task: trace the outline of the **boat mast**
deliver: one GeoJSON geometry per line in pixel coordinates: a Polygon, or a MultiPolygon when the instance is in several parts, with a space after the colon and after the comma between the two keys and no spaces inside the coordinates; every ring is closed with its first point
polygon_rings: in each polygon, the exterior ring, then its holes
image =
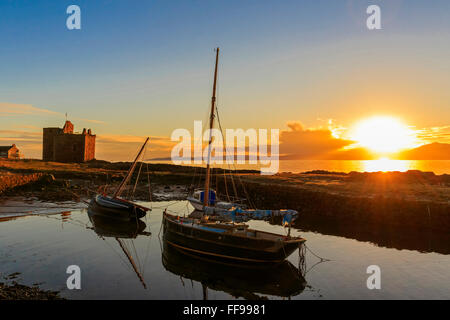
{"type": "Polygon", "coordinates": [[[216,99],[216,89],[217,77],[218,67],[219,51],[219,47],[216,50],[216,55],[215,70],[214,75],[213,90],[211,102],[210,124],[209,127],[210,130],[209,133],[208,158],[206,170],[206,175],[204,195],[204,206],[207,206],[209,202],[209,198],[210,176],[210,164],[212,136],[212,131],[214,124],[215,105],[216,99]]]}
{"type": "Polygon", "coordinates": [[[148,136],[146,140],[144,143],[141,148],[132,165],[124,179],[120,184],[113,196],[115,198],[119,196],[123,189],[126,184],[130,178],[136,166],[138,160],[144,149],[144,148],[147,143],[149,139],[149,137],[148,136]]]}
{"type": "Polygon", "coordinates": [[[119,238],[115,238],[119,244],[122,250],[125,254],[133,268],[133,269],[138,277],[142,284],[145,289],[147,288],[143,277],[136,266],[134,261],[131,256],[122,243],[119,238]]]}

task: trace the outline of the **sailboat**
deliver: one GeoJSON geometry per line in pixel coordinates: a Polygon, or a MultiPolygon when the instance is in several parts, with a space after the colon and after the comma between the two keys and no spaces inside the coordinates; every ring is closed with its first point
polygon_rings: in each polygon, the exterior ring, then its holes
{"type": "MultiPolygon", "coordinates": [[[[249,210],[229,204],[229,208],[216,206],[215,193],[210,188],[210,165],[208,160],[206,174],[205,189],[198,193],[199,197],[198,201],[203,200],[202,213],[201,218],[189,217],[182,217],[170,214],[165,210],[163,214],[163,221],[164,239],[170,245],[191,254],[221,260],[226,263],[235,262],[246,264],[277,264],[282,262],[305,242],[303,238],[290,236],[290,227],[297,214],[295,210],[249,210]],[[242,220],[251,219],[267,219],[276,215],[283,216],[283,222],[289,225],[289,232],[287,236],[250,229],[244,223],[236,223],[239,216],[242,220]],[[231,217],[231,222],[224,221],[226,217],[231,217]],[[214,214],[216,219],[210,219],[214,214]]],[[[219,48],[217,48],[210,119],[210,129],[213,129],[216,94],[217,73],[219,54],[219,48]]],[[[209,141],[209,158],[211,151],[211,135],[209,141]]],[[[198,203],[189,199],[190,203],[198,203]]]]}
{"type": "Polygon", "coordinates": [[[234,198],[234,202],[221,201],[218,197],[215,190],[210,187],[211,174],[210,157],[211,159],[212,130],[214,126],[214,122],[216,110],[216,94],[219,54],[219,47],[216,50],[216,60],[214,72],[213,93],[212,92],[211,107],[209,121],[209,134],[208,157],[206,168],[206,174],[204,188],[195,190],[187,196],[187,199],[194,209],[215,218],[229,220],[239,222],[244,222],[251,219],[268,220],[278,216],[283,217],[283,225],[290,225],[298,216],[298,211],[289,209],[272,210],[258,209],[249,209],[243,203],[245,199],[234,198]]]}
{"type": "Polygon", "coordinates": [[[96,194],[90,203],[89,208],[100,214],[116,219],[126,221],[138,219],[144,217],[149,210],[152,209],[137,204],[133,202],[120,197],[131,177],[136,167],[136,165],[150,137],[147,137],[125,177],[119,185],[112,197],[105,194],[96,194]]]}

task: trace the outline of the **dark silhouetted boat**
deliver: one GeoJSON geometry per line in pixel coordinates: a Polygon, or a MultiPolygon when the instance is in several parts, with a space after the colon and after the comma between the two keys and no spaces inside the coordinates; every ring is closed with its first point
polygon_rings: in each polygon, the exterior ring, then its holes
{"type": "Polygon", "coordinates": [[[144,217],[149,210],[151,209],[137,204],[131,201],[121,198],[120,196],[131,177],[136,167],[137,162],[141,155],[149,139],[148,137],[142,146],[131,167],[113,195],[112,197],[105,194],[98,194],[93,197],[90,203],[89,208],[95,211],[97,214],[124,221],[135,220],[144,217]]]}
{"type": "Polygon", "coordinates": [[[305,288],[307,283],[300,271],[290,261],[285,261],[278,265],[269,267],[260,268],[252,267],[244,268],[240,265],[226,264],[219,263],[213,260],[199,258],[178,250],[164,241],[162,259],[163,266],[169,271],[175,274],[185,278],[200,282],[203,287],[204,298],[207,299],[207,289],[226,292],[234,297],[242,297],[246,299],[254,300],[264,298],[258,295],[267,295],[281,297],[291,297],[300,294],[305,288]]]}
{"type": "Polygon", "coordinates": [[[147,208],[121,198],[116,198],[104,195],[97,194],[90,202],[90,207],[98,213],[98,214],[106,216],[113,219],[127,221],[138,219],[144,217],[149,209],[147,208]]]}
{"type": "Polygon", "coordinates": [[[145,232],[146,224],[141,219],[132,220],[125,222],[110,218],[100,214],[89,207],[88,212],[89,218],[93,226],[94,231],[100,236],[105,237],[111,237],[125,239],[135,239],[138,235],[142,235],[147,236],[151,234],[149,232],[145,232]]]}

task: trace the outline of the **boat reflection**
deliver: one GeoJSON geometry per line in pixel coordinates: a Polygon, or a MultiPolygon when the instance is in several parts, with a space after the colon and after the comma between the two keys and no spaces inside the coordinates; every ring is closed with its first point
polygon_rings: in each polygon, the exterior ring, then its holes
{"type": "Polygon", "coordinates": [[[133,221],[120,221],[106,217],[99,213],[91,209],[88,209],[88,215],[93,227],[92,228],[98,236],[102,238],[107,237],[111,237],[115,239],[128,260],[141,283],[146,290],[147,286],[142,275],[135,262],[130,252],[133,252],[129,247],[135,248],[133,242],[128,246],[124,239],[135,239],[138,235],[151,236],[151,232],[145,232],[146,224],[138,218],[133,221]]]}
{"type": "Polygon", "coordinates": [[[203,290],[203,297],[206,301],[208,297],[208,288],[213,290],[225,292],[236,298],[240,297],[251,300],[267,299],[266,295],[288,298],[299,294],[306,288],[306,281],[299,270],[289,260],[275,266],[265,267],[244,267],[241,265],[226,264],[212,260],[190,255],[173,247],[163,240],[162,262],[165,269],[174,274],[186,279],[201,282],[203,290]]]}
{"type": "Polygon", "coordinates": [[[126,239],[135,239],[139,235],[149,236],[151,233],[143,231],[146,229],[146,225],[143,221],[139,219],[135,219],[134,221],[122,221],[108,218],[96,212],[91,209],[88,209],[88,215],[93,227],[93,229],[99,236],[104,237],[110,237],[126,239]]]}

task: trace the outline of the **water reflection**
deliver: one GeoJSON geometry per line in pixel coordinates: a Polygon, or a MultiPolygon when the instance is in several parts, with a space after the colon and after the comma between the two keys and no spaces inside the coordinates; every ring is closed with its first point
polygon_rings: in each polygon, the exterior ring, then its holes
{"type": "MultiPolygon", "coordinates": [[[[227,299],[234,297],[249,299],[279,298],[306,299],[437,299],[448,299],[450,292],[447,284],[450,267],[450,256],[438,254],[424,254],[417,251],[450,253],[450,235],[427,235],[419,230],[408,233],[401,230],[369,226],[359,226],[341,221],[324,225],[322,221],[308,221],[303,217],[300,221],[301,233],[308,239],[306,257],[308,268],[299,268],[299,255],[294,252],[284,264],[275,268],[263,270],[237,268],[195,258],[176,252],[164,246],[163,239],[155,236],[161,230],[162,210],[155,208],[144,220],[129,224],[119,224],[98,217],[84,210],[74,210],[70,215],[33,215],[25,217],[8,217],[0,220],[0,269],[3,274],[22,273],[18,281],[30,286],[34,283],[44,283],[43,288],[47,290],[60,290],[63,297],[70,299],[195,299],[202,298],[227,299]],[[378,292],[365,288],[367,266],[375,263],[383,269],[384,288],[378,292]],[[75,263],[83,269],[83,290],[65,290],[67,278],[66,267],[75,263]],[[315,254],[333,261],[317,265],[321,260],[315,254]],[[390,250],[382,247],[405,249],[411,250],[390,250]],[[144,289],[139,274],[148,288],[144,289]],[[62,229],[61,219],[67,219],[62,229]]],[[[275,233],[284,232],[282,226],[259,221],[255,227],[275,233]]],[[[170,204],[179,211],[187,206],[185,201],[173,204],[169,202],[153,204],[159,208],[170,204]]]]}
{"type": "Polygon", "coordinates": [[[330,235],[348,238],[366,242],[370,242],[380,247],[393,248],[401,250],[413,250],[426,253],[434,252],[444,254],[450,254],[450,233],[427,231],[390,226],[382,226],[352,223],[337,220],[333,222],[329,222],[325,223],[319,219],[309,218],[303,217],[298,227],[303,231],[317,232],[324,235],[330,235]]]}
{"type": "Polygon", "coordinates": [[[405,172],[409,170],[414,167],[412,161],[408,160],[391,160],[387,158],[383,158],[378,160],[368,160],[362,161],[363,165],[363,171],[368,172],[389,172],[394,171],[405,172]]]}
{"type": "Polygon", "coordinates": [[[70,220],[71,216],[71,211],[64,211],[66,212],[61,212],[61,216],[62,222],[66,222],[70,220]]]}
{"type": "Polygon", "coordinates": [[[145,232],[146,225],[142,220],[138,219],[134,221],[127,221],[129,222],[119,221],[106,217],[98,213],[91,209],[88,209],[88,216],[93,226],[93,230],[101,237],[114,237],[120,248],[128,260],[134,271],[142,284],[144,288],[148,288],[145,281],[131,254],[133,248],[136,253],[134,243],[127,244],[123,239],[134,239],[139,235],[151,236],[151,232],[145,232]]]}
{"type": "Polygon", "coordinates": [[[162,263],[165,269],[176,275],[180,276],[180,280],[184,286],[183,278],[200,282],[203,289],[203,297],[206,301],[208,297],[208,289],[216,290],[225,292],[236,298],[240,297],[253,300],[260,299],[267,299],[266,295],[290,298],[299,294],[306,288],[306,281],[302,274],[302,270],[295,267],[290,261],[285,261],[277,266],[269,267],[244,267],[240,265],[225,264],[212,260],[196,257],[180,251],[163,241],[162,263]]]}
{"type": "Polygon", "coordinates": [[[129,221],[127,222],[114,220],[101,215],[94,211],[90,209],[88,211],[89,220],[92,222],[93,229],[99,236],[104,237],[111,237],[127,239],[135,239],[139,235],[149,236],[152,233],[143,231],[146,229],[146,224],[142,220],[138,219],[135,221],[129,221]]]}

